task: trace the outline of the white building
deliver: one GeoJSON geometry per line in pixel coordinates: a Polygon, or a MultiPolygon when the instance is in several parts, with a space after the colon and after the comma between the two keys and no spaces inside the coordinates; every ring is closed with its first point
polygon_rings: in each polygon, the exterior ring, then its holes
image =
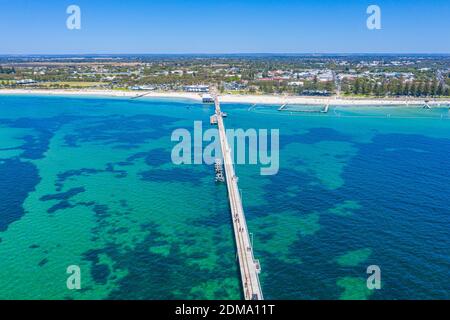
{"type": "Polygon", "coordinates": [[[214,98],[209,94],[205,94],[203,95],[202,96],[202,102],[205,103],[214,103],[214,98]]]}
{"type": "Polygon", "coordinates": [[[293,82],[289,82],[288,85],[289,86],[304,86],[304,82],[300,81],[291,81],[293,82]]]}
{"type": "Polygon", "coordinates": [[[141,86],[133,86],[128,89],[133,90],[146,90],[151,91],[157,89],[155,88],[157,87],[148,85],[145,85],[141,86]]]}
{"type": "Polygon", "coordinates": [[[184,91],[189,92],[209,92],[209,86],[207,85],[192,85],[188,86],[184,86],[183,89],[184,91]]]}
{"type": "Polygon", "coordinates": [[[24,79],[22,80],[18,80],[17,79],[16,84],[20,85],[33,84],[38,82],[32,79],[24,79]]]}

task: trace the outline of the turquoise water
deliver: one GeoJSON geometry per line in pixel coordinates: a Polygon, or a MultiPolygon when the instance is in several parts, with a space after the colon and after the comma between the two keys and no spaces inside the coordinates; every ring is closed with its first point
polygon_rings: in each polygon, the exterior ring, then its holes
{"type": "MultiPolygon", "coordinates": [[[[174,143],[169,140],[175,128],[192,129],[194,120],[203,120],[206,128],[214,108],[187,101],[87,97],[1,96],[0,102],[0,299],[240,299],[241,292],[225,185],[214,184],[214,168],[206,165],[173,165],[170,156],[174,143]],[[73,291],[66,288],[68,265],[80,265],[82,289],[73,291]]],[[[278,112],[275,106],[226,105],[222,107],[228,114],[226,128],[255,128],[280,129],[280,172],[274,176],[260,176],[258,166],[240,165],[236,167],[250,231],[254,233],[255,256],[260,259],[262,268],[261,280],[265,299],[450,299],[450,212],[447,199],[450,192],[450,119],[448,107],[434,109],[379,107],[330,107],[329,114],[306,114],[299,112],[278,112]],[[380,265],[382,290],[371,291],[366,288],[366,268],[370,265],[380,265]]]]}

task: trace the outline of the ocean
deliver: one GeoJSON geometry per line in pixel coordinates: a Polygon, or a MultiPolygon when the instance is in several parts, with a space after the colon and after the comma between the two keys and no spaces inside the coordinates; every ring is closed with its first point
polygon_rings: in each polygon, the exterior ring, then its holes
{"type": "MultiPolygon", "coordinates": [[[[193,131],[194,121],[202,121],[206,129],[215,108],[187,100],[13,95],[0,97],[0,299],[241,299],[242,295],[226,187],[214,182],[214,167],[206,164],[176,165],[171,162],[172,132],[180,127],[193,131]],[[76,265],[80,268],[81,290],[69,290],[67,267],[76,265]]],[[[448,202],[450,191],[450,117],[448,105],[429,110],[418,107],[349,107],[331,106],[327,114],[279,111],[276,106],[253,106],[242,104],[222,104],[222,110],[228,113],[226,128],[280,129],[280,169],[277,175],[262,176],[258,165],[236,165],[249,230],[253,235],[254,252],[261,264],[261,284],[266,299],[450,299],[450,213],[448,202]],[[367,286],[367,268],[374,265],[381,269],[381,290],[370,290],[367,286]]]]}

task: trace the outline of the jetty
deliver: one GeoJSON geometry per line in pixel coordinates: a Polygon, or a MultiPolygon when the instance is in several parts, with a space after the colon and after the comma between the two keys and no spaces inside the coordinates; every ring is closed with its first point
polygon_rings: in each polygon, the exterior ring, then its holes
{"type": "Polygon", "coordinates": [[[425,100],[424,102],[423,109],[431,109],[431,107],[429,103],[429,100],[425,100]]]}
{"type": "Polygon", "coordinates": [[[149,91],[141,94],[135,95],[137,96],[132,96],[130,99],[132,100],[144,97],[152,93],[152,91],[149,91]]]}
{"type": "Polygon", "coordinates": [[[286,104],[288,103],[284,104],[279,108],[278,107],[278,111],[283,111],[283,109],[288,105],[286,104]]]}
{"type": "Polygon", "coordinates": [[[323,106],[323,107],[319,105],[302,105],[304,104],[296,105],[292,105],[284,104],[280,107],[277,110],[281,112],[285,111],[289,111],[292,115],[293,112],[302,113],[328,113],[330,105],[330,102],[323,106]]]}
{"type": "Polygon", "coordinates": [[[257,105],[258,104],[253,104],[253,105],[249,107],[247,111],[251,111],[255,109],[257,105]]]}
{"type": "MultiPolygon", "coordinates": [[[[224,114],[221,110],[219,101],[217,96],[215,96],[215,115],[214,119],[211,123],[215,122],[218,126],[221,149],[223,159],[223,163],[225,171],[225,180],[227,185],[228,195],[231,212],[231,218],[233,227],[241,277],[243,293],[245,300],[263,300],[263,295],[259,279],[259,274],[261,270],[259,261],[254,258],[253,249],[253,244],[250,238],[243,207],[240,192],[238,186],[238,179],[235,173],[231,150],[226,136],[226,132],[223,119],[224,114]]],[[[216,166],[222,166],[222,163],[216,162],[216,166]]]]}

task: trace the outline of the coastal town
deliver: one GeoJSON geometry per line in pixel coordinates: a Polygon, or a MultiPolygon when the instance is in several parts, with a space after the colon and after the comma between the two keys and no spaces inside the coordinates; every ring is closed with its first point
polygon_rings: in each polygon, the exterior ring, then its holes
{"type": "Polygon", "coordinates": [[[46,303],[64,302],[72,313],[93,314],[82,305],[98,305],[101,316],[116,309],[129,317],[140,307],[150,318],[179,320],[214,319],[286,319],[322,311],[363,316],[355,307],[364,304],[368,311],[386,314],[379,302],[412,301],[402,312],[422,307],[425,301],[450,301],[450,215],[448,196],[450,192],[450,46],[450,0],[308,1],[176,1],[26,1],[1,1],[0,97],[0,301],[17,314],[19,302],[33,301],[33,313],[63,313],[46,303]]]}
{"type": "Polygon", "coordinates": [[[317,97],[390,98],[445,98],[450,96],[450,56],[442,55],[404,55],[371,56],[367,55],[253,55],[249,56],[225,55],[221,56],[211,55],[145,55],[141,56],[119,55],[117,56],[0,56],[0,89],[41,89],[111,90],[121,92],[127,91],[208,93],[211,87],[217,88],[221,94],[236,95],[275,95],[317,97]]]}

